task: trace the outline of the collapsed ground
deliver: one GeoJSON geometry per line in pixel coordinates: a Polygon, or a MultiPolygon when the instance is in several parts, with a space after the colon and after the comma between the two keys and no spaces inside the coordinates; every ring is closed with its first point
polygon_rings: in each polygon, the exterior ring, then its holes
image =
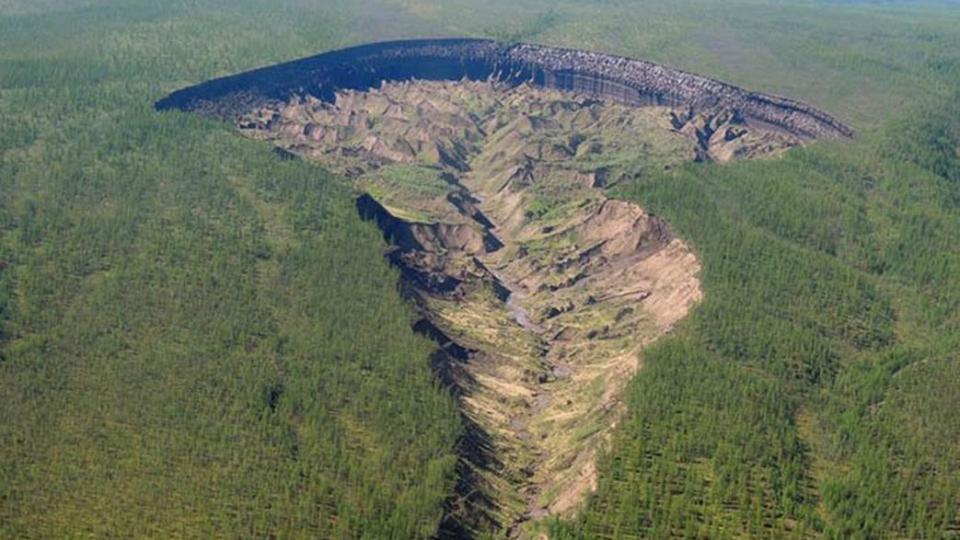
{"type": "Polygon", "coordinates": [[[462,447],[460,498],[451,503],[458,527],[477,530],[506,529],[517,535],[531,527],[526,521],[575,510],[596,483],[596,458],[624,410],[621,399],[625,384],[639,367],[643,348],[668,331],[700,300],[699,263],[690,246],[672,235],[667,225],[635,204],[607,199],[603,190],[625,178],[652,173],[692,160],[725,160],[775,154],[802,141],[768,126],[749,126],[733,111],[627,107],[560,92],[486,82],[425,82],[385,83],[378,91],[339,93],[334,105],[307,97],[265,105],[239,119],[238,126],[249,136],[270,140],[281,149],[322,163],[352,178],[364,195],[357,202],[362,215],[376,220],[394,246],[390,256],[403,270],[405,286],[424,318],[416,327],[441,345],[434,367],[458,395],[469,430],[462,447]]]}

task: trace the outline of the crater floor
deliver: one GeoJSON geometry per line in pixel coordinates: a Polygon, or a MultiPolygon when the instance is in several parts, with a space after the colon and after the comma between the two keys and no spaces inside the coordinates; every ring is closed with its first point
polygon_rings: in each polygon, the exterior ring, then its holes
{"type": "Polygon", "coordinates": [[[340,91],[332,104],[309,97],[270,102],[243,115],[237,123],[244,133],[348,175],[365,194],[357,204],[366,216],[376,219],[394,246],[390,256],[403,270],[404,282],[424,318],[416,327],[442,345],[434,364],[461,402],[469,435],[463,442],[459,499],[451,502],[451,515],[469,530],[503,530],[514,537],[531,534],[539,517],[573,511],[596,484],[596,458],[623,412],[622,395],[626,383],[641,366],[643,348],[673,328],[701,298],[696,254],[659,219],[633,204],[606,198],[605,189],[624,179],[694,160],[722,160],[773,154],[800,143],[796,137],[768,126],[747,125],[735,112],[618,105],[560,91],[465,80],[452,82],[390,82],[373,91],[340,91]]]}

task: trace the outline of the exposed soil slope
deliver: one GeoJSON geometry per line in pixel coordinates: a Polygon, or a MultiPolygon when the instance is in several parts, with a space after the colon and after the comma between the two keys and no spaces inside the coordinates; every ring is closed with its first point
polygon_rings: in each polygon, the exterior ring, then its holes
{"type": "MultiPolygon", "coordinates": [[[[426,320],[419,327],[436,339],[447,353],[438,367],[457,388],[468,420],[483,434],[497,463],[473,460],[473,487],[494,503],[486,509],[489,526],[509,527],[527,520],[575,508],[595,483],[595,457],[621,412],[620,391],[638,367],[641,349],[675,325],[701,297],[697,258],[682,241],[673,237],[664,223],[634,204],[606,199],[602,188],[628,175],[704,157],[722,158],[782,149],[799,141],[783,132],[751,128],[729,113],[695,114],[688,110],[628,107],[564,93],[485,82],[388,83],[377,91],[340,93],[334,105],[307,97],[263,107],[240,119],[239,126],[251,136],[268,139],[283,149],[327,164],[354,178],[368,194],[359,201],[361,213],[376,219],[396,248],[391,257],[399,264],[426,320]]],[[[476,518],[476,507],[464,510],[476,518]]]]}

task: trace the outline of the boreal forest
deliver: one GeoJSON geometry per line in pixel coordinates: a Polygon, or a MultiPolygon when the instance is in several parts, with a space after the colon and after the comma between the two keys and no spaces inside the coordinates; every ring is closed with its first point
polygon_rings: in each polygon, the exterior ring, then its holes
{"type": "Polygon", "coordinates": [[[960,4],[951,1],[665,0],[0,0],[0,538],[516,538],[583,539],[716,538],[935,539],[960,537],[960,4]],[[450,35],[490,39],[504,47],[528,43],[637,58],[817,107],[849,126],[852,136],[802,139],[719,116],[742,147],[700,138],[707,125],[667,110],[598,103],[565,94],[459,82],[344,90],[334,106],[302,99],[268,104],[236,121],[154,106],[172,92],[221,77],[364,43],[450,35]],[[448,146],[420,148],[393,123],[399,114],[448,146]],[[609,248],[635,232],[642,247],[653,241],[664,263],[654,268],[648,253],[609,248]],[[499,199],[496,182],[524,170],[513,199],[499,199]],[[654,284],[641,292],[621,290],[634,270],[654,284]],[[375,145],[397,144],[413,150],[401,157],[375,145]],[[307,134],[333,124],[349,127],[322,137],[307,134]],[[654,304],[661,294],[684,301],[654,304]]]}

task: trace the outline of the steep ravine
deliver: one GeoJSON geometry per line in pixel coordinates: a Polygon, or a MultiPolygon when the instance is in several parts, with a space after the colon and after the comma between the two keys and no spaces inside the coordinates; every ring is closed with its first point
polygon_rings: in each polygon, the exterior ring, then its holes
{"type": "MultiPolygon", "coordinates": [[[[471,82],[390,83],[375,91],[342,93],[334,106],[306,98],[259,108],[237,121],[243,132],[342,171],[367,193],[357,201],[362,216],[376,221],[393,247],[389,257],[402,269],[406,288],[425,318],[416,328],[440,345],[437,369],[459,398],[472,435],[463,448],[461,496],[452,506],[451,536],[462,536],[464,530],[504,530],[510,536],[529,535],[537,518],[574,510],[596,483],[595,459],[623,410],[620,400],[625,383],[638,368],[643,347],[667,331],[699,300],[698,263],[686,244],[672,236],[664,223],[634,204],[605,198],[602,188],[622,177],[703,157],[707,150],[696,136],[673,127],[679,112],[664,108],[640,109],[553,91],[471,82]]],[[[741,126],[736,143],[745,148],[790,142],[789,138],[741,126]]],[[[715,116],[698,116],[696,121],[707,127],[715,116]]]]}

